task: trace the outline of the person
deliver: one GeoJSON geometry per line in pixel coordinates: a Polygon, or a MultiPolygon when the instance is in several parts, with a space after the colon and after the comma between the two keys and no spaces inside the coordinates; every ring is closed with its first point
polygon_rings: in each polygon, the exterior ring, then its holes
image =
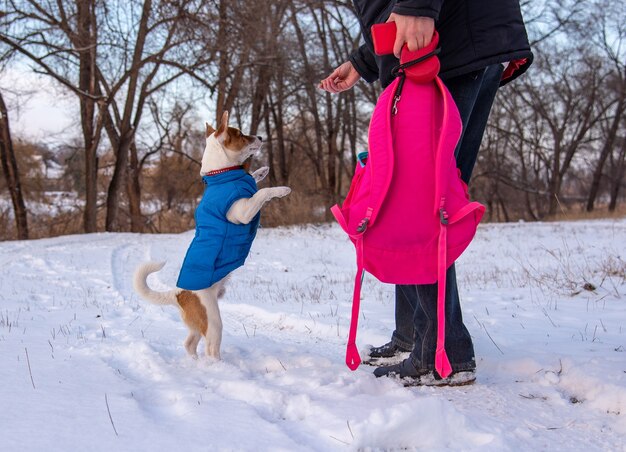
{"type": "MultiPolygon", "coordinates": [[[[371,84],[379,79],[383,89],[393,81],[392,69],[397,65],[402,47],[406,45],[411,52],[429,45],[435,29],[439,32],[441,51],[439,55],[441,66],[439,75],[454,99],[461,117],[463,129],[455,154],[463,182],[469,183],[480,145],[497,89],[525,72],[533,60],[518,0],[354,0],[353,4],[360,23],[365,43],[351,54],[348,60],[320,82],[320,88],[331,93],[338,93],[351,88],[362,78],[371,84]],[[397,29],[393,55],[378,56],[374,54],[370,29],[373,23],[395,21],[397,29]]],[[[441,385],[468,384],[474,382],[476,365],[472,338],[463,322],[454,263],[447,271],[446,300],[446,335],[445,346],[453,371],[449,377],[442,379],[433,368],[436,348],[437,284],[425,285],[397,285],[395,291],[395,328],[390,342],[370,350],[370,364],[387,363],[374,370],[376,377],[395,376],[410,385],[434,384],[441,385]],[[398,362],[409,351],[408,358],[398,362]]]]}

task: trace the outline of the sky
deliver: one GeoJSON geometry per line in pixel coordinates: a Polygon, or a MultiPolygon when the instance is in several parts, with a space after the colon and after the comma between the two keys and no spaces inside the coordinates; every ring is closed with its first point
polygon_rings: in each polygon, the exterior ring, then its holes
{"type": "Polygon", "coordinates": [[[23,64],[14,64],[5,69],[0,75],[0,84],[7,106],[13,139],[24,138],[35,140],[44,140],[51,143],[57,142],[75,136],[74,124],[78,124],[77,101],[48,77],[37,74],[28,66],[23,64]]]}
{"type": "MultiPolygon", "coordinates": [[[[41,142],[53,148],[58,145],[80,139],[79,116],[79,107],[77,98],[67,90],[62,88],[59,83],[47,76],[36,73],[31,64],[19,62],[11,65],[0,73],[0,89],[4,95],[8,110],[11,129],[13,139],[24,139],[41,142]]],[[[206,118],[199,122],[198,129],[204,131],[204,121],[214,124],[215,120],[211,98],[205,102],[200,102],[195,107],[198,117],[206,118]]],[[[150,114],[147,108],[142,119],[143,123],[148,123],[150,119],[150,114]]],[[[193,96],[202,99],[203,95],[193,96]]]]}

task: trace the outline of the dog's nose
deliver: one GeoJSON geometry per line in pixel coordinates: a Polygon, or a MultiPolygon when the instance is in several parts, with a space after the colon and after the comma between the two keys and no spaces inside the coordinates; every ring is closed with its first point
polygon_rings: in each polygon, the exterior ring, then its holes
{"type": "Polygon", "coordinates": [[[257,136],[257,138],[261,141],[263,141],[263,137],[261,136],[257,136]]]}

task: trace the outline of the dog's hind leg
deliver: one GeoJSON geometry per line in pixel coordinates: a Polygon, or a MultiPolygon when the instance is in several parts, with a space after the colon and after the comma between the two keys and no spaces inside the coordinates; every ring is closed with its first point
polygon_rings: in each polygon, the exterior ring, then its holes
{"type": "Polygon", "coordinates": [[[222,337],[222,331],[223,327],[217,299],[217,293],[220,289],[220,285],[214,285],[203,294],[202,301],[207,313],[207,321],[208,323],[205,335],[205,355],[216,359],[220,359],[220,349],[222,337]]]}
{"type": "Polygon", "coordinates": [[[177,296],[178,304],[181,310],[181,316],[183,320],[188,327],[190,331],[189,335],[184,343],[185,348],[192,357],[197,357],[196,349],[199,341],[202,336],[207,330],[207,313],[203,303],[197,293],[191,291],[183,290],[177,296]]]}
{"type": "Polygon", "coordinates": [[[199,332],[194,331],[190,331],[190,332],[184,343],[185,348],[189,355],[190,355],[194,358],[197,358],[197,347],[200,340],[202,336],[199,332]]]}
{"type": "Polygon", "coordinates": [[[206,356],[211,357],[217,359],[221,359],[220,354],[220,350],[222,335],[222,325],[220,320],[219,325],[214,325],[210,326],[205,339],[206,342],[205,347],[205,352],[206,356]]]}

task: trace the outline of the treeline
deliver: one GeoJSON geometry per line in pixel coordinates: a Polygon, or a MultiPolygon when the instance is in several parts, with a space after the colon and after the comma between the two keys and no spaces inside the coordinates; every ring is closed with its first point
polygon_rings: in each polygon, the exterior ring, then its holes
{"type": "Polygon", "coordinates": [[[490,119],[473,185],[474,195],[487,204],[490,218],[503,221],[521,218],[537,220],[573,210],[592,211],[598,207],[614,212],[624,197],[626,145],[626,8],[625,2],[565,0],[560,2],[546,3],[531,1],[524,5],[536,59],[528,74],[500,91],[490,119]]]}
{"type": "MultiPolygon", "coordinates": [[[[369,115],[381,88],[360,82],[355,89],[335,96],[317,90],[317,82],[343,61],[360,40],[359,28],[349,2],[297,0],[259,1],[129,0],[7,0],[0,9],[0,67],[7,70],[24,61],[76,98],[76,141],[53,151],[65,183],[42,188],[39,197],[66,189],[77,198],[48,216],[42,209],[29,209],[39,184],[21,184],[33,176],[32,160],[20,154],[20,149],[41,147],[41,142],[28,145],[10,135],[10,108],[0,114],[0,147],[5,187],[11,198],[11,215],[0,216],[0,236],[5,238],[102,231],[169,232],[192,228],[194,207],[202,188],[198,175],[203,144],[204,111],[214,118],[229,110],[241,129],[266,138],[264,153],[252,165],[270,164],[269,184],[291,185],[295,192],[266,214],[266,223],[277,224],[328,220],[328,207],[345,195],[355,163],[355,153],[365,148],[369,115]]],[[[492,220],[541,219],[580,205],[590,211],[599,206],[615,210],[623,197],[626,124],[624,109],[626,89],[624,7],[620,1],[544,0],[522,4],[537,60],[527,75],[499,92],[471,187],[474,197],[487,204],[492,220]]]]}

